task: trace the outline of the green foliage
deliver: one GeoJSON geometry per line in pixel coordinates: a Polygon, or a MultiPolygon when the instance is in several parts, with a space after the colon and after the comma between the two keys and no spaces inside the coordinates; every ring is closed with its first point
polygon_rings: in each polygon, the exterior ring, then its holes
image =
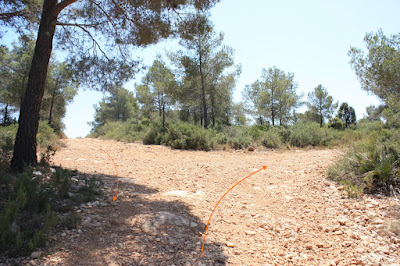
{"type": "Polygon", "coordinates": [[[337,108],[338,104],[334,104],[332,96],[329,96],[327,90],[320,84],[313,91],[308,94],[308,98],[309,102],[308,101],[307,105],[311,112],[318,115],[319,119],[320,127],[322,127],[325,118],[331,118],[332,115],[335,109],[337,108]]]}
{"type": "Polygon", "coordinates": [[[140,121],[134,119],[130,119],[125,122],[118,121],[120,122],[108,122],[103,125],[97,127],[93,129],[93,130],[87,137],[110,139],[127,142],[134,142],[143,139],[149,130],[149,123],[150,123],[148,119],[144,119],[140,121]]]}
{"type": "Polygon", "coordinates": [[[46,83],[45,93],[43,97],[41,106],[40,117],[42,120],[46,120],[51,127],[56,130],[54,132],[60,133],[64,127],[62,120],[66,113],[67,104],[71,102],[77,93],[78,84],[73,82],[72,77],[72,72],[70,68],[66,63],[62,63],[52,60],[51,64],[50,64],[47,78],[46,83]]]}
{"type": "Polygon", "coordinates": [[[57,146],[59,137],[55,134],[54,129],[49,126],[45,121],[41,121],[39,124],[38,132],[37,137],[37,143],[40,149],[41,148],[46,148],[50,146],[57,146]]]}
{"type": "MultiPolygon", "coordinates": [[[[3,103],[6,107],[8,116],[16,111],[20,108],[24,95],[35,45],[34,35],[22,35],[19,39],[18,43],[12,43],[13,48],[10,51],[6,48],[0,47],[0,60],[5,64],[1,66],[0,82],[0,103],[3,103]]],[[[52,60],[50,64],[43,98],[40,111],[40,119],[48,121],[57,132],[61,132],[64,126],[62,120],[66,112],[66,105],[73,99],[76,94],[76,90],[77,84],[72,83],[72,73],[66,64],[52,60]]],[[[3,124],[9,124],[13,120],[9,117],[3,117],[3,124]]]]}
{"type": "Polygon", "coordinates": [[[49,187],[41,187],[39,181],[32,178],[32,172],[28,169],[16,177],[11,177],[8,182],[1,185],[8,186],[12,185],[13,187],[7,194],[2,196],[5,201],[4,205],[0,213],[0,250],[6,250],[12,253],[17,252],[21,249],[24,251],[29,251],[39,246],[43,246],[46,240],[46,233],[55,225],[56,221],[55,215],[52,211],[50,206],[54,198],[54,190],[49,187]]]}
{"type": "Polygon", "coordinates": [[[367,114],[366,119],[371,120],[369,121],[376,122],[381,121],[382,115],[383,110],[384,112],[385,107],[382,105],[376,107],[373,105],[369,105],[371,106],[366,107],[366,112],[367,114]]]}
{"type": "Polygon", "coordinates": [[[276,148],[281,148],[282,144],[281,137],[279,133],[275,130],[270,130],[266,132],[265,132],[260,136],[262,145],[267,148],[278,149],[276,148]]]}
{"type": "MultiPolygon", "coordinates": [[[[321,129],[317,123],[301,123],[286,127],[281,126],[259,125],[255,125],[247,127],[233,126],[221,126],[214,129],[202,129],[201,127],[185,122],[174,122],[162,127],[160,123],[151,124],[147,127],[147,119],[139,126],[137,125],[130,130],[126,130],[129,124],[120,122],[116,124],[109,123],[96,129],[89,137],[93,137],[108,138],[127,141],[137,140],[141,139],[144,144],[166,145],[176,149],[184,149],[207,150],[229,147],[236,149],[245,149],[250,146],[262,146],[275,149],[288,145],[301,148],[309,146],[317,147],[319,146],[324,147],[348,143],[362,139],[369,134],[370,130],[368,126],[364,124],[360,124],[360,131],[351,129],[344,131],[339,131],[325,127],[321,129]]],[[[376,125],[370,125],[371,128],[376,125]]]]}
{"type": "Polygon", "coordinates": [[[382,114],[389,124],[396,127],[400,127],[400,105],[399,101],[400,91],[399,83],[400,77],[400,35],[385,36],[382,29],[375,33],[367,33],[364,38],[364,41],[367,49],[367,53],[357,48],[352,47],[348,54],[351,56],[351,65],[355,71],[360,81],[362,88],[373,93],[385,102],[385,107],[379,110],[378,114],[382,114]]]}
{"type": "Polygon", "coordinates": [[[5,126],[1,126],[0,129],[0,165],[4,168],[6,168],[8,163],[11,159],[14,145],[15,137],[17,130],[18,125],[16,124],[11,124],[13,125],[5,126]]]}
{"type": "Polygon", "coordinates": [[[296,93],[297,84],[294,80],[294,73],[286,73],[276,67],[267,69],[263,69],[261,80],[258,80],[252,84],[246,86],[244,91],[243,96],[250,108],[249,109],[257,123],[262,125],[269,119],[273,125],[277,124],[277,120],[281,126],[291,120],[292,110],[299,105],[300,96],[296,93]]]}
{"type": "Polygon", "coordinates": [[[178,83],[175,79],[175,76],[172,72],[166,65],[160,56],[158,56],[143,79],[142,78],[143,85],[138,86],[137,91],[137,95],[143,114],[148,118],[150,118],[151,112],[157,111],[159,115],[162,119],[162,124],[164,127],[166,118],[166,113],[174,102],[174,94],[177,94],[178,83]]]}
{"type": "MultiPolygon", "coordinates": [[[[8,126],[0,126],[0,164],[3,168],[7,168],[12,156],[14,145],[16,133],[18,128],[18,124],[12,124],[8,126]]],[[[39,149],[44,150],[48,147],[53,147],[54,149],[59,146],[59,137],[55,134],[53,130],[46,122],[42,121],[39,123],[39,127],[37,137],[37,142],[39,146],[39,149]]]]}
{"type": "Polygon", "coordinates": [[[233,124],[237,126],[244,126],[247,124],[246,111],[245,107],[243,102],[239,102],[241,103],[233,104],[232,108],[232,112],[233,124]]]}
{"type": "Polygon", "coordinates": [[[212,138],[212,133],[201,127],[181,122],[177,123],[171,124],[165,127],[166,131],[165,130],[157,131],[160,133],[154,134],[157,127],[153,127],[148,134],[145,139],[144,143],[149,144],[164,144],[173,148],[178,149],[185,149],[204,150],[208,151],[214,148],[215,143],[212,138]]]}
{"type": "Polygon", "coordinates": [[[400,135],[398,131],[391,131],[386,129],[382,129],[371,134],[369,138],[365,139],[354,145],[348,153],[338,162],[328,170],[328,177],[341,182],[349,182],[352,186],[356,186],[368,193],[382,192],[388,194],[394,193],[396,188],[399,187],[400,169],[400,163],[399,156],[400,146],[397,140],[400,135]]]}
{"type": "Polygon", "coordinates": [[[357,198],[361,197],[364,193],[363,188],[351,183],[349,180],[344,180],[340,182],[343,186],[344,185],[345,190],[349,198],[357,198]]]}
{"type": "Polygon", "coordinates": [[[345,125],[340,118],[336,117],[335,118],[329,119],[328,128],[330,128],[338,130],[343,130],[345,127],[345,125]]]}
{"type": "Polygon", "coordinates": [[[247,130],[246,134],[248,134],[253,140],[258,139],[259,139],[263,131],[267,131],[270,127],[269,124],[265,124],[267,125],[254,125],[247,128],[247,130]]]}
{"type": "MultiPolygon", "coordinates": [[[[98,127],[110,122],[124,122],[129,120],[138,118],[138,107],[136,99],[134,96],[133,92],[123,88],[116,88],[110,92],[109,96],[104,98],[99,104],[94,106],[95,108],[95,117],[94,121],[90,123],[95,129],[98,127]]],[[[112,125],[115,126],[116,124],[112,125]]]]}
{"type": "MultiPolygon", "coordinates": [[[[7,255],[18,255],[25,254],[39,247],[43,247],[46,243],[48,234],[57,223],[57,217],[55,211],[60,211],[69,209],[65,205],[78,204],[88,201],[94,201],[96,196],[100,194],[98,187],[98,181],[94,178],[88,178],[84,176],[83,184],[72,199],[68,193],[72,191],[71,182],[71,177],[77,174],[76,172],[63,169],[57,167],[55,174],[47,168],[41,168],[43,175],[34,175],[32,169],[27,168],[21,173],[16,175],[0,172],[0,251],[9,253],[7,255]]],[[[71,227],[80,222],[79,217],[73,214],[68,214],[65,220],[61,221],[61,226],[71,227]]]]}
{"type": "Polygon", "coordinates": [[[357,123],[356,122],[356,117],[354,108],[350,106],[345,102],[341,104],[338,111],[338,118],[340,118],[345,125],[346,129],[349,125],[357,123]]]}
{"type": "Polygon", "coordinates": [[[290,130],[290,134],[289,141],[290,145],[298,147],[315,146],[313,147],[320,146],[330,146],[335,139],[335,135],[334,132],[326,128],[321,128],[319,124],[315,123],[308,124],[304,123],[300,123],[292,126],[290,130]]]}
{"type": "Polygon", "coordinates": [[[80,203],[84,202],[95,201],[96,197],[100,195],[101,195],[101,191],[97,188],[99,188],[99,181],[94,177],[88,178],[85,174],[84,176],[84,185],[80,188],[79,193],[79,197],[77,197],[76,201],[80,203]]]}
{"type": "MultiPolygon", "coordinates": [[[[199,13],[194,15],[189,23],[185,21],[179,24],[180,28],[180,44],[183,50],[170,54],[170,58],[178,68],[182,75],[181,86],[178,86],[176,91],[175,96],[182,110],[186,112],[196,123],[200,122],[206,129],[210,123],[214,128],[218,123],[226,125],[230,123],[228,115],[232,108],[232,93],[236,82],[236,78],[240,73],[240,67],[234,67],[233,53],[233,49],[223,44],[224,35],[221,33],[217,34],[206,12],[199,13]]],[[[184,120],[188,121],[188,117],[184,120]]]]}
{"type": "Polygon", "coordinates": [[[82,221],[82,217],[77,213],[74,211],[70,211],[72,212],[69,212],[62,222],[61,225],[69,229],[73,229],[77,227],[81,222],[82,221]]]}

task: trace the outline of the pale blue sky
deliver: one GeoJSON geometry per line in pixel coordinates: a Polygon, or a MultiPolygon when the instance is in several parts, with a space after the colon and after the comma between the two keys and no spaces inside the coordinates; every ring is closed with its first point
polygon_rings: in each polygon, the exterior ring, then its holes
{"type": "MultiPolygon", "coordinates": [[[[211,10],[216,31],[221,31],[225,33],[225,44],[235,48],[235,62],[242,64],[242,73],[238,81],[234,99],[237,101],[241,100],[241,92],[245,86],[260,78],[262,68],[267,68],[275,66],[287,72],[293,72],[298,83],[298,93],[304,93],[306,101],[307,93],[321,83],[338,102],[347,102],[355,108],[357,117],[362,118],[365,111],[365,107],[372,104],[379,104],[378,100],[361,89],[355,73],[350,67],[347,53],[350,46],[364,47],[363,38],[365,33],[382,29],[386,35],[396,34],[400,32],[400,1],[396,0],[329,0],[281,0],[277,1],[261,0],[223,0],[211,10]]],[[[66,133],[68,137],[83,137],[89,133],[90,127],[86,123],[93,120],[94,110],[93,105],[100,101],[103,95],[99,92],[80,90],[73,103],[68,106],[64,121],[66,125],[66,133]]],[[[145,64],[151,64],[157,53],[178,48],[175,41],[167,41],[147,48],[132,51],[133,55],[142,57],[145,64]]],[[[134,90],[135,79],[126,85],[127,89],[134,90]]],[[[138,74],[136,82],[141,80],[138,74]]]]}

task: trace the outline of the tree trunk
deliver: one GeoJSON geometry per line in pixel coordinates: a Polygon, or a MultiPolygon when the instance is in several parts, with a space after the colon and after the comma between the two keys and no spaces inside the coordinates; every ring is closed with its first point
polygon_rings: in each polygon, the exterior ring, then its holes
{"type": "Polygon", "coordinates": [[[52,115],[54,104],[55,97],[56,93],[56,89],[58,85],[56,82],[56,87],[54,89],[52,96],[50,109],[49,114],[48,124],[51,125],[52,119],[52,115]]]}
{"type": "Polygon", "coordinates": [[[323,121],[322,110],[320,110],[320,125],[321,129],[323,125],[323,121]]]}
{"type": "Polygon", "coordinates": [[[158,95],[157,97],[157,101],[159,113],[160,118],[162,115],[162,100],[161,95],[160,93],[156,94],[158,95]]]}
{"type": "Polygon", "coordinates": [[[272,112],[271,111],[272,117],[272,123],[274,127],[275,123],[275,116],[274,107],[273,105],[271,110],[272,112]]]}
{"type": "Polygon", "coordinates": [[[273,126],[275,125],[275,113],[274,98],[274,92],[272,89],[271,94],[271,118],[273,126]]]}
{"type": "Polygon", "coordinates": [[[215,94],[211,93],[211,109],[212,123],[212,127],[215,128],[215,100],[214,95],[215,94]]]}
{"type": "Polygon", "coordinates": [[[208,126],[207,109],[206,97],[205,86],[205,80],[203,71],[202,66],[202,57],[200,53],[199,64],[200,62],[200,72],[201,80],[202,98],[203,110],[204,116],[203,114],[204,122],[204,128],[207,128],[208,126]]]}
{"type": "Polygon", "coordinates": [[[8,123],[8,102],[5,107],[5,111],[4,116],[3,124],[5,127],[8,123]]]}
{"type": "Polygon", "coordinates": [[[19,125],[14,147],[13,157],[11,163],[11,169],[14,171],[22,171],[25,165],[30,165],[35,166],[37,163],[36,138],[39,122],[39,114],[43,96],[49,61],[52,50],[52,43],[56,25],[57,13],[55,8],[57,4],[57,0],[44,0],[42,13],[37,40],[34,52],[24,99],[20,110],[19,125]]]}
{"type": "Polygon", "coordinates": [[[165,126],[165,122],[166,118],[165,113],[165,105],[163,102],[162,109],[162,124],[164,128],[165,126]]]}
{"type": "Polygon", "coordinates": [[[193,110],[192,108],[193,112],[194,123],[196,126],[199,120],[198,119],[197,112],[197,108],[193,108],[193,110]]]}

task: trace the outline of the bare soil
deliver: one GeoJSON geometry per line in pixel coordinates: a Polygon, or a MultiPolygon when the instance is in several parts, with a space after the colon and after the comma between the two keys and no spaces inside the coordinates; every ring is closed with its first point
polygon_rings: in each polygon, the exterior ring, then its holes
{"type": "Polygon", "coordinates": [[[392,198],[365,196],[361,199],[349,199],[343,188],[326,179],[326,169],[343,153],[336,149],[285,150],[281,151],[216,151],[210,152],[174,150],[161,146],[149,146],[94,139],[66,139],[64,148],[57,152],[53,161],[54,165],[77,170],[82,173],[94,176],[103,182],[104,196],[96,202],[81,206],[77,211],[82,215],[83,223],[76,229],[60,232],[53,237],[45,257],[29,262],[48,265],[304,265],[400,265],[400,240],[387,229],[392,218],[387,214],[399,208],[399,200],[392,198]],[[209,216],[222,195],[238,181],[266,165],[267,169],[254,174],[229,192],[216,209],[207,232],[203,258],[200,257],[204,232],[209,216]],[[111,201],[117,189],[117,179],[113,163],[102,148],[114,159],[118,173],[118,197],[116,202],[111,201]]]}

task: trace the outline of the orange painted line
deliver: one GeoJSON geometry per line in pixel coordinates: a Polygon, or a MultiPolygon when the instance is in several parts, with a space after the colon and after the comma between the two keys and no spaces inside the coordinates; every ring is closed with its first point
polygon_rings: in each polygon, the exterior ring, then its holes
{"type": "Polygon", "coordinates": [[[214,212],[218,205],[222,200],[233,188],[246,179],[253,175],[262,170],[264,170],[268,167],[267,166],[263,166],[262,168],[256,171],[244,178],[239,181],[234,185],[223,195],[215,206],[209,218],[205,231],[202,245],[201,254],[201,259],[203,256],[203,254],[205,242],[207,230],[212,216],[214,212]]]}
{"type": "Polygon", "coordinates": [[[115,196],[113,196],[113,200],[114,202],[117,198],[118,191],[119,181],[117,168],[115,163],[113,159],[110,155],[109,153],[102,149],[99,150],[101,150],[108,155],[108,156],[111,160],[114,166],[115,173],[117,178],[117,186],[115,196]]]}

